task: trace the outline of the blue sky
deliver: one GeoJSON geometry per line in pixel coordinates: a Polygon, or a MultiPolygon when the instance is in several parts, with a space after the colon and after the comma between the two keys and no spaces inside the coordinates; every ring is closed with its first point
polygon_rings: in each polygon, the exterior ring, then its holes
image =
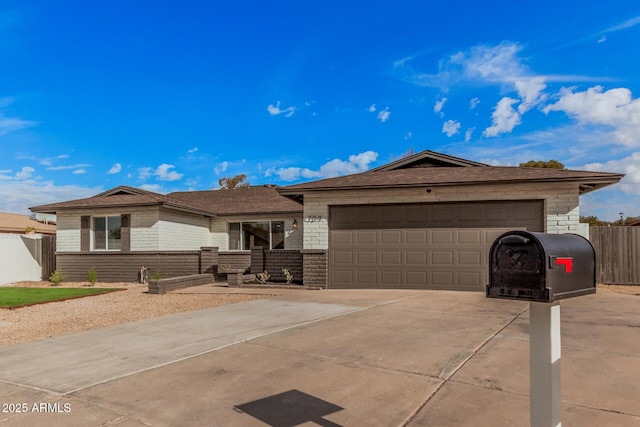
{"type": "Polygon", "coordinates": [[[516,166],[520,161],[557,159],[569,168],[627,173],[621,184],[581,197],[581,213],[611,220],[640,213],[640,5],[626,0],[595,1],[479,2],[376,1],[270,2],[140,1],[2,0],[0,12],[0,212],[29,213],[28,206],[86,197],[122,184],[162,192],[218,188],[218,179],[245,172],[251,184],[289,184],[367,170],[411,151],[431,150],[495,165],[516,166]]]}

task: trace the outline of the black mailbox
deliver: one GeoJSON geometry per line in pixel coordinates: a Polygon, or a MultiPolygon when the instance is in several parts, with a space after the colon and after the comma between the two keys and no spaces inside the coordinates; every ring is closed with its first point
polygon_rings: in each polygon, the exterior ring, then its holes
{"type": "Polygon", "coordinates": [[[486,298],[498,298],[524,300],[538,302],[552,302],[556,300],[590,294],[596,292],[595,252],[590,242],[581,236],[574,234],[554,234],[520,231],[510,231],[499,236],[492,244],[489,254],[489,283],[486,289],[486,298]]]}

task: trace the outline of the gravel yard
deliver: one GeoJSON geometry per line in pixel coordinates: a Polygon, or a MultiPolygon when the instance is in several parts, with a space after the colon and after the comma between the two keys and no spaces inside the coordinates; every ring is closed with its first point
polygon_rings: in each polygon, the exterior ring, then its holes
{"type": "MultiPolygon", "coordinates": [[[[0,347],[47,337],[67,334],[117,324],[175,313],[212,307],[262,298],[266,295],[230,294],[206,294],[169,293],[162,295],[147,295],[147,285],[135,283],[98,283],[96,287],[120,288],[124,290],[100,295],[30,306],[11,310],[0,308],[0,347]]],[[[640,286],[598,285],[598,292],[616,292],[640,296],[640,286]]],[[[35,287],[50,287],[50,282],[18,282],[12,286],[35,287]]],[[[65,283],[62,287],[87,287],[87,283],[65,283]]]]}
{"type": "MultiPolygon", "coordinates": [[[[153,295],[147,294],[147,285],[136,283],[98,283],[95,287],[119,288],[123,290],[100,295],[30,306],[11,310],[7,309],[0,309],[0,347],[37,339],[66,334],[180,312],[195,310],[257,299],[265,296],[234,294],[176,294],[153,295]]],[[[11,285],[23,287],[50,287],[50,282],[20,282],[11,285]]],[[[87,286],[86,283],[65,283],[60,287],[78,287],[87,286]]]]}

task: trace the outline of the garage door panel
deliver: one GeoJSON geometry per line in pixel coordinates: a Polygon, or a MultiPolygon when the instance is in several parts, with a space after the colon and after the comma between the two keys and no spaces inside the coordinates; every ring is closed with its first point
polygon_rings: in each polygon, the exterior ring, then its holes
{"type": "Polygon", "coordinates": [[[481,250],[477,250],[473,251],[457,251],[457,261],[458,265],[463,266],[475,266],[479,268],[483,267],[482,262],[482,255],[481,250]]]}
{"type": "Polygon", "coordinates": [[[374,266],[377,265],[377,251],[365,250],[360,250],[356,252],[356,259],[358,264],[363,265],[370,265],[374,266]]]}
{"type": "Polygon", "coordinates": [[[430,230],[430,236],[429,243],[436,245],[451,245],[455,240],[455,230],[437,229],[439,230],[430,230]]]}
{"type": "Polygon", "coordinates": [[[430,277],[430,284],[433,286],[442,288],[443,287],[452,288],[454,284],[454,273],[451,271],[431,271],[429,275],[430,277]]]}
{"type": "Polygon", "coordinates": [[[381,266],[389,267],[390,266],[398,266],[402,265],[402,250],[394,250],[392,251],[380,251],[380,262],[381,266]]]}
{"type": "Polygon", "coordinates": [[[451,267],[454,263],[454,253],[453,249],[448,251],[429,251],[429,266],[444,266],[451,267]]]}
{"type": "Polygon", "coordinates": [[[332,273],[332,280],[334,284],[339,285],[351,285],[354,281],[354,276],[353,271],[349,270],[342,270],[334,269],[332,273]]]}
{"type": "Polygon", "coordinates": [[[377,242],[377,231],[373,230],[369,231],[358,231],[356,234],[356,244],[359,245],[369,245],[376,244],[377,242]]]}
{"type": "Polygon", "coordinates": [[[478,229],[461,229],[457,231],[457,245],[478,245],[482,244],[482,230],[478,229]]]}
{"type": "Polygon", "coordinates": [[[354,241],[354,233],[350,231],[333,231],[331,234],[331,241],[332,247],[344,245],[348,246],[353,245],[354,241]]]}
{"type": "Polygon", "coordinates": [[[405,243],[408,245],[426,245],[428,240],[428,234],[426,230],[405,230],[405,243]]]}
{"type": "Polygon", "coordinates": [[[377,287],[378,285],[377,271],[365,270],[356,270],[355,274],[355,278],[356,282],[359,286],[370,287],[377,287]]]}
{"type": "Polygon", "coordinates": [[[500,234],[510,230],[542,231],[543,205],[541,201],[517,201],[513,202],[492,202],[379,206],[366,206],[330,207],[330,235],[329,262],[330,286],[338,288],[388,288],[484,290],[488,277],[488,252],[490,246],[500,234]]]}
{"type": "Polygon", "coordinates": [[[407,271],[405,274],[405,284],[411,287],[416,288],[414,287],[425,288],[428,286],[428,276],[426,271],[407,271]]]}
{"type": "Polygon", "coordinates": [[[405,257],[405,264],[408,266],[427,266],[427,250],[417,251],[407,250],[404,251],[405,257]]]}
{"type": "Polygon", "coordinates": [[[403,282],[402,278],[404,273],[400,270],[390,271],[391,270],[386,270],[381,272],[380,277],[381,285],[386,288],[392,287],[396,287],[400,286],[403,282]]]}
{"type": "Polygon", "coordinates": [[[384,245],[389,244],[393,245],[394,244],[398,245],[403,243],[403,234],[402,230],[381,230],[380,233],[380,242],[384,245]]]}
{"type": "Polygon", "coordinates": [[[481,289],[484,289],[484,285],[482,283],[482,273],[478,271],[459,271],[457,274],[457,286],[464,287],[469,287],[481,289]]]}
{"type": "Polygon", "coordinates": [[[354,251],[348,250],[333,250],[332,253],[331,260],[333,264],[338,265],[352,265],[354,262],[354,251]]]}

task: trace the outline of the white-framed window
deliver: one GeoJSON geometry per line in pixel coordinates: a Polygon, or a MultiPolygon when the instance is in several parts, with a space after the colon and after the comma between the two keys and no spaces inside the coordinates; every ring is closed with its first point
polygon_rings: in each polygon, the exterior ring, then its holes
{"type": "Polygon", "coordinates": [[[233,222],[228,224],[229,250],[249,250],[253,247],[259,246],[270,249],[284,249],[285,236],[284,231],[284,221],[248,221],[244,222],[233,222]]]}
{"type": "Polygon", "coordinates": [[[106,216],[102,217],[93,217],[93,250],[121,250],[121,216],[106,216]]]}

